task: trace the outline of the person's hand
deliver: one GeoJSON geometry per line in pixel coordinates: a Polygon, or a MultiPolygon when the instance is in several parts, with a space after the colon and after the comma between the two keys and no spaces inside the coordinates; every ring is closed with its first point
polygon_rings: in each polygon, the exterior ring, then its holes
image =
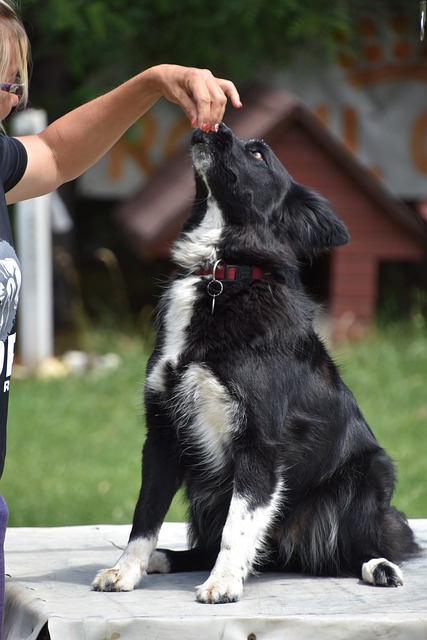
{"type": "Polygon", "coordinates": [[[242,106],[238,92],[233,83],[227,80],[215,78],[210,71],[180,66],[163,64],[149,68],[120,85],[111,91],[80,106],[53,122],[44,130],[38,134],[19,137],[27,152],[27,166],[24,176],[7,194],[8,204],[48,193],[62,184],[78,177],[109,151],[126,130],[154,105],[161,96],[179,105],[184,111],[193,127],[199,127],[205,131],[216,131],[222,119],[228,98],[236,109],[242,106]]]}
{"type": "Polygon", "coordinates": [[[216,130],[223,117],[228,97],[234,107],[238,108],[242,106],[238,92],[234,84],[230,80],[216,78],[209,70],[163,64],[151,69],[153,80],[157,87],[160,94],[170,101],[178,104],[185,112],[190,122],[192,127],[199,127],[205,131],[216,130]]]}

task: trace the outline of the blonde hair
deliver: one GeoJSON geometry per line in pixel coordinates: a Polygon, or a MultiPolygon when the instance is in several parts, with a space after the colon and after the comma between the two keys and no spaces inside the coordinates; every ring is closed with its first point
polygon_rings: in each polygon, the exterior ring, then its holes
{"type": "Polygon", "coordinates": [[[12,62],[16,61],[17,70],[20,83],[24,84],[24,91],[19,101],[19,107],[24,108],[28,100],[28,78],[29,56],[30,48],[28,38],[24,27],[21,21],[12,5],[4,0],[0,0],[0,81],[6,81],[12,62]]]}

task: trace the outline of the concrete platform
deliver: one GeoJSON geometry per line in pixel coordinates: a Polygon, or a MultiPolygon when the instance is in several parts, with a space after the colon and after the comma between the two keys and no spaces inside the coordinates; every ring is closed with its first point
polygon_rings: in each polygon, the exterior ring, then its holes
{"type": "MultiPolygon", "coordinates": [[[[404,565],[404,586],[396,589],[378,588],[366,585],[355,579],[312,578],[299,575],[272,574],[251,577],[246,586],[243,600],[238,603],[219,605],[202,605],[194,600],[194,586],[206,580],[206,572],[182,574],[149,576],[139,589],[128,593],[99,593],[91,590],[90,583],[98,570],[113,565],[126,544],[130,526],[99,525],[78,527],[9,529],[6,540],[6,606],[4,640],[174,640],[178,638],[188,640],[379,640],[427,640],[427,555],[404,565]]],[[[186,547],[185,526],[181,524],[164,524],[158,546],[178,549],[186,547]]],[[[420,543],[427,549],[427,520],[411,521],[420,543]]]]}

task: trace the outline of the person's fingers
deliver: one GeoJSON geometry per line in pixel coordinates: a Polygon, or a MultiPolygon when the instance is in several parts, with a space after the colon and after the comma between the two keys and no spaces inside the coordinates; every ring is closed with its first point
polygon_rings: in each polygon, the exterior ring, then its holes
{"type": "Polygon", "coordinates": [[[197,126],[197,107],[194,101],[190,95],[189,96],[187,92],[183,91],[177,95],[173,97],[169,97],[170,100],[177,103],[182,109],[186,115],[190,122],[192,127],[197,126]]]}
{"type": "Polygon", "coordinates": [[[219,79],[211,76],[207,78],[207,85],[211,96],[210,119],[205,122],[212,124],[212,128],[217,129],[223,118],[227,103],[227,97],[229,98],[233,106],[237,108],[243,107],[237,90],[234,84],[230,81],[223,79],[219,79]]]}
{"type": "Polygon", "coordinates": [[[228,97],[235,108],[240,108],[243,106],[241,101],[240,96],[233,82],[225,79],[220,79],[216,78],[217,82],[223,91],[228,97]]]}
{"type": "Polygon", "coordinates": [[[176,71],[177,67],[165,66],[162,70],[163,86],[165,87],[164,94],[168,99],[179,104],[189,119],[192,127],[199,127],[205,131],[216,130],[223,117],[228,97],[234,107],[238,108],[242,106],[238,92],[234,84],[228,80],[215,78],[209,70],[193,68],[179,68],[184,73],[177,79],[176,71]]]}
{"type": "Polygon", "coordinates": [[[205,130],[208,130],[220,121],[225,108],[226,101],[226,97],[213,76],[208,70],[201,70],[197,69],[191,74],[190,78],[189,93],[192,97],[195,109],[195,125],[205,130]]]}
{"type": "Polygon", "coordinates": [[[204,70],[196,69],[191,76],[192,83],[191,92],[196,112],[191,119],[192,126],[197,126],[201,128],[205,131],[216,130],[223,118],[227,102],[227,96],[235,108],[240,108],[242,105],[238,92],[235,86],[232,82],[225,79],[216,79],[209,70],[204,70]]]}

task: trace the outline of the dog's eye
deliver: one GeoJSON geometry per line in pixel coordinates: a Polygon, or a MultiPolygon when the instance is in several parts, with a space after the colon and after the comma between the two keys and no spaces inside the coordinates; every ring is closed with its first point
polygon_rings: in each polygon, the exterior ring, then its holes
{"type": "Polygon", "coordinates": [[[263,155],[260,151],[256,150],[249,150],[250,153],[255,159],[260,160],[264,160],[264,156],[263,155]]]}

